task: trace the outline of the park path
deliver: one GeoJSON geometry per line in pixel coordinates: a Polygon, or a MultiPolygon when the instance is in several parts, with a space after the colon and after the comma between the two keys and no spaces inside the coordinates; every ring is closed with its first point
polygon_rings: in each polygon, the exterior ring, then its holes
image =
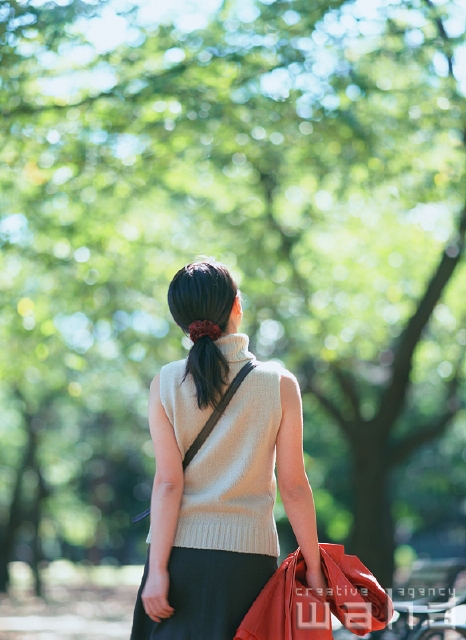
{"type": "Polygon", "coordinates": [[[93,568],[92,572],[87,571],[74,573],[68,565],[67,570],[69,578],[49,575],[46,581],[44,599],[33,597],[29,581],[15,580],[8,595],[0,596],[0,640],[129,640],[133,608],[139,581],[142,574],[142,567],[123,567],[119,569],[114,567],[93,568]]]}

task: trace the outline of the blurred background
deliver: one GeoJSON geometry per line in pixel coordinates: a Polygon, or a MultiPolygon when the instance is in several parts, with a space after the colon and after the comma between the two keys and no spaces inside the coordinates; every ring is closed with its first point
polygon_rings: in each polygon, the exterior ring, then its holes
{"type": "MultiPolygon", "coordinates": [[[[155,463],[146,419],[149,383],[164,363],[185,356],[190,345],[169,317],[165,294],[172,276],[184,264],[201,256],[213,256],[230,267],[245,297],[244,330],[258,359],[277,359],[298,376],[304,401],[306,466],[315,497],[321,541],[340,543],[362,559],[385,587],[416,559],[466,556],[466,367],[465,188],[466,4],[464,0],[227,0],[156,2],[149,0],[7,0],[0,3],[0,375],[0,591],[18,596],[21,584],[32,594],[67,599],[49,576],[62,575],[65,586],[85,578],[102,585],[129,584],[132,600],[145,554],[146,522],[131,526],[131,517],[148,506],[155,463]]],[[[296,545],[279,498],[275,509],[284,558],[296,545]]]]}

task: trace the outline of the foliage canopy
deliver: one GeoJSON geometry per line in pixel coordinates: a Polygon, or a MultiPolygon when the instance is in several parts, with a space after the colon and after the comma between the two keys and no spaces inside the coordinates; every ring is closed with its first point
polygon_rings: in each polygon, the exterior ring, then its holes
{"type": "MultiPolygon", "coordinates": [[[[0,276],[2,361],[1,512],[5,529],[15,494],[23,510],[15,537],[18,557],[31,558],[30,544],[38,530],[45,558],[65,553],[94,560],[110,556],[126,560],[134,558],[135,535],[129,535],[129,514],[137,510],[133,502],[148,500],[153,463],[146,421],[147,386],[162,363],[184,356],[189,345],[169,319],[165,298],[168,283],[179,266],[200,254],[214,255],[231,267],[245,294],[245,329],[259,358],[278,358],[299,375],[305,392],[307,461],[324,539],[346,541],[353,522],[353,499],[347,479],[349,446],[308,384],[310,366],[322,392],[350,418],[355,409],[335,381],[334,370],[350,372],[360,398],[361,419],[369,423],[376,413],[380,394],[388,383],[398,339],[415,310],[445,246],[453,259],[461,246],[457,221],[464,207],[465,79],[466,43],[462,1],[312,2],[225,2],[206,24],[195,29],[186,21],[153,23],[140,5],[127,3],[8,1],[0,9],[1,68],[0,187],[2,196],[0,276]],[[111,11],[125,22],[125,39],[115,46],[104,46],[95,35],[111,11]]],[[[431,446],[391,477],[392,516],[415,529],[461,512],[465,485],[460,470],[466,457],[460,381],[464,371],[466,277],[463,263],[456,269],[415,351],[409,392],[390,439],[393,444],[443,411],[451,382],[455,380],[455,424],[438,448],[431,446]],[[434,517],[430,509],[433,494],[438,495],[434,517]]]]}

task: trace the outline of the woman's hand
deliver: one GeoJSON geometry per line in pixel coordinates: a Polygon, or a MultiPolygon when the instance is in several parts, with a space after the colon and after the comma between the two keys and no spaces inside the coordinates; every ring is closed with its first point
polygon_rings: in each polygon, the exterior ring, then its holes
{"type": "Polygon", "coordinates": [[[312,569],[306,569],[306,580],[308,588],[313,589],[313,594],[317,597],[325,597],[328,585],[325,577],[322,571],[320,566],[312,569]]]}
{"type": "Polygon", "coordinates": [[[141,595],[145,611],[150,618],[156,622],[160,622],[162,619],[171,617],[175,610],[168,604],[169,575],[167,570],[159,570],[157,571],[149,571],[149,575],[141,595]]]}

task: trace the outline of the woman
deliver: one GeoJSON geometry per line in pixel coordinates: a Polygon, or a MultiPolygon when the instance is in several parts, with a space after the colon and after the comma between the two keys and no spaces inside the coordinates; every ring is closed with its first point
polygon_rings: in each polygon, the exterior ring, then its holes
{"type": "Polygon", "coordinates": [[[151,501],[151,521],[149,555],[134,614],[132,640],[231,640],[243,617],[278,565],[279,545],[273,510],[276,494],[274,467],[276,461],[278,485],[283,503],[306,562],[306,580],[310,588],[326,588],[321,569],[313,498],[304,467],[302,449],[302,412],[299,388],[294,376],[275,363],[260,363],[245,379],[211,433],[183,474],[183,457],[232,379],[253,356],[248,350],[248,337],[238,332],[242,318],[242,307],[237,285],[224,265],[211,260],[189,264],[176,273],[169,287],[168,304],[175,322],[194,341],[188,358],[165,365],[151,383],[149,399],[149,424],[155,452],[156,468],[151,501]]]}

